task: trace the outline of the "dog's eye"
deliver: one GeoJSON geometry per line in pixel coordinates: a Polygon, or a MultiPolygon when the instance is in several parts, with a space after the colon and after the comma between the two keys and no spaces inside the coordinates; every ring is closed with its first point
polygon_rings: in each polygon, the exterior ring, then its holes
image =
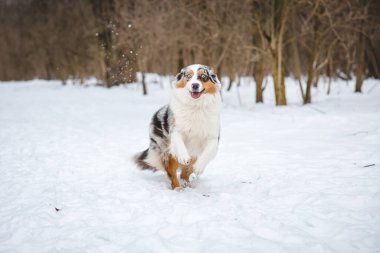
{"type": "Polygon", "coordinates": [[[203,82],[207,82],[208,80],[208,76],[204,74],[203,73],[200,77],[203,82]]]}
{"type": "Polygon", "coordinates": [[[191,79],[192,75],[191,75],[187,73],[184,74],[184,75],[187,79],[191,79]]]}

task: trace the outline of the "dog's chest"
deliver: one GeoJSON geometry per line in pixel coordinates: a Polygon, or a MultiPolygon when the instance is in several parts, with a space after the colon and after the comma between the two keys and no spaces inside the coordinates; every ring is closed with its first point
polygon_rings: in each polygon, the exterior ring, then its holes
{"type": "Polygon", "coordinates": [[[210,108],[207,110],[188,108],[190,109],[183,109],[175,114],[175,129],[180,132],[183,138],[185,144],[189,151],[192,155],[196,155],[203,150],[206,144],[208,139],[213,138],[217,138],[219,134],[219,114],[218,110],[210,110],[210,108]]]}

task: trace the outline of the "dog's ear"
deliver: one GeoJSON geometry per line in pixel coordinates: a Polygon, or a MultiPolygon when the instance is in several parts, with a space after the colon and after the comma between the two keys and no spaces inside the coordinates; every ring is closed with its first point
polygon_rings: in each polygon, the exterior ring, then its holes
{"type": "Polygon", "coordinates": [[[214,73],[213,69],[210,69],[210,78],[213,83],[220,89],[221,87],[221,83],[218,78],[216,74],[214,73]]]}
{"type": "Polygon", "coordinates": [[[183,88],[184,86],[184,81],[183,79],[185,71],[183,68],[176,76],[174,82],[172,83],[172,87],[175,88],[183,88]]]}
{"type": "Polygon", "coordinates": [[[179,82],[183,77],[184,72],[183,69],[176,75],[176,81],[179,82]]]}

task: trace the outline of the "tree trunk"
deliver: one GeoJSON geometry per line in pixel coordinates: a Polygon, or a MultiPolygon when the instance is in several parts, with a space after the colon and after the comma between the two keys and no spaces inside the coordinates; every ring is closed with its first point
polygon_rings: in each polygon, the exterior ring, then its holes
{"type": "Polygon", "coordinates": [[[143,95],[147,95],[148,94],[147,89],[147,87],[145,79],[145,73],[144,72],[140,73],[142,74],[142,83],[143,91],[143,95]]]}
{"type": "Polygon", "coordinates": [[[231,76],[228,76],[229,81],[227,89],[227,91],[230,91],[232,87],[233,80],[232,80],[231,76]]]}
{"type": "MultiPolygon", "coordinates": [[[[320,24],[319,17],[316,16],[314,19],[312,49],[308,64],[308,74],[306,88],[305,95],[303,101],[304,105],[305,104],[311,103],[311,89],[317,74],[317,64],[319,53],[320,47],[319,43],[320,37],[320,24]]],[[[322,10],[320,7],[318,10],[320,13],[322,10]]]]}
{"type": "Polygon", "coordinates": [[[314,75],[314,70],[312,66],[310,66],[308,72],[308,77],[306,86],[306,90],[305,95],[303,99],[303,103],[306,104],[311,103],[311,91],[314,75]]]}
{"type": "MultiPolygon", "coordinates": [[[[291,43],[292,54],[294,71],[294,76],[295,78],[298,82],[302,99],[303,99],[305,95],[304,92],[301,76],[302,76],[301,63],[300,65],[299,51],[297,43],[297,40],[293,39],[291,43]]],[[[296,31],[296,23],[295,19],[296,15],[295,13],[292,13],[292,30],[295,31],[296,31]]]]}
{"type": "MultiPolygon", "coordinates": [[[[265,63],[267,63],[263,60],[266,59],[265,53],[264,53],[267,48],[265,46],[265,40],[263,36],[257,38],[256,33],[252,33],[252,45],[260,48],[264,51],[262,52],[257,52],[253,51],[252,54],[258,53],[257,54],[259,55],[259,59],[254,63],[253,68],[253,77],[255,81],[256,89],[256,103],[263,103],[263,83],[265,72],[265,63]]],[[[255,19],[255,15],[254,15],[256,7],[256,2],[252,0],[251,5],[252,18],[255,19]]]]}
{"type": "Polygon", "coordinates": [[[330,95],[331,89],[332,78],[333,68],[332,69],[333,62],[332,64],[331,50],[329,50],[328,53],[328,60],[327,75],[329,79],[328,84],[327,95],[330,95]]]}
{"type": "Polygon", "coordinates": [[[362,91],[362,87],[364,79],[365,73],[365,41],[363,32],[360,32],[359,35],[359,40],[357,46],[357,58],[356,77],[355,92],[357,93],[361,93],[362,91]]]}
{"type": "Polygon", "coordinates": [[[279,52],[275,53],[274,57],[273,68],[273,73],[274,87],[276,104],[277,106],[282,105],[286,105],[287,103],[286,98],[285,87],[284,76],[284,72],[282,62],[282,51],[280,48],[279,52]]]}
{"type": "Polygon", "coordinates": [[[283,41],[286,23],[288,17],[289,5],[288,1],[284,0],[272,0],[272,9],[271,16],[272,22],[271,31],[271,35],[268,41],[270,45],[272,56],[272,72],[274,83],[274,87],[276,103],[277,106],[287,104],[286,98],[284,77],[283,54],[283,41]]]}
{"type": "Polygon", "coordinates": [[[262,87],[264,78],[264,69],[263,62],[261,59],[255,66],[253,77],[255,81],[256,85],[256,103],[263,103],[263,91],[262,87]]]}
{"type": "Polygon", "coordinates": [[[313,87],[317,88],[318,86],[318,84],[320,76],[320,68],[318,67],[315,71],[313,82],[313,87]]]}

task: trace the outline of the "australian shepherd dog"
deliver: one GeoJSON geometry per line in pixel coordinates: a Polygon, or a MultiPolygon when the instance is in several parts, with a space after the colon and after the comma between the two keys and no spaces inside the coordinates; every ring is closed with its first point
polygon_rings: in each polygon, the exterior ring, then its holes
{"type": "Polygon", "coordinates": [[[177,169],[181,169],[180,177],[184,185],[188,184],[191,173],[193,173],[197,176],[203,173],[206,166],[216,155],[220,136],[220,119],[221,99],[220,92],[221,84],[213,70],[203,65],[195,64],[184,68],[177,75],[173,85],[171,97],[169,104],[158,110],[153,116],[150,125],[150,143],[149,148],[142,152],[135,155],[134,160],[141,169],[160,170],[166,171],[171,183],[172,190],[181,188],[177,175],[177,169]]]}

